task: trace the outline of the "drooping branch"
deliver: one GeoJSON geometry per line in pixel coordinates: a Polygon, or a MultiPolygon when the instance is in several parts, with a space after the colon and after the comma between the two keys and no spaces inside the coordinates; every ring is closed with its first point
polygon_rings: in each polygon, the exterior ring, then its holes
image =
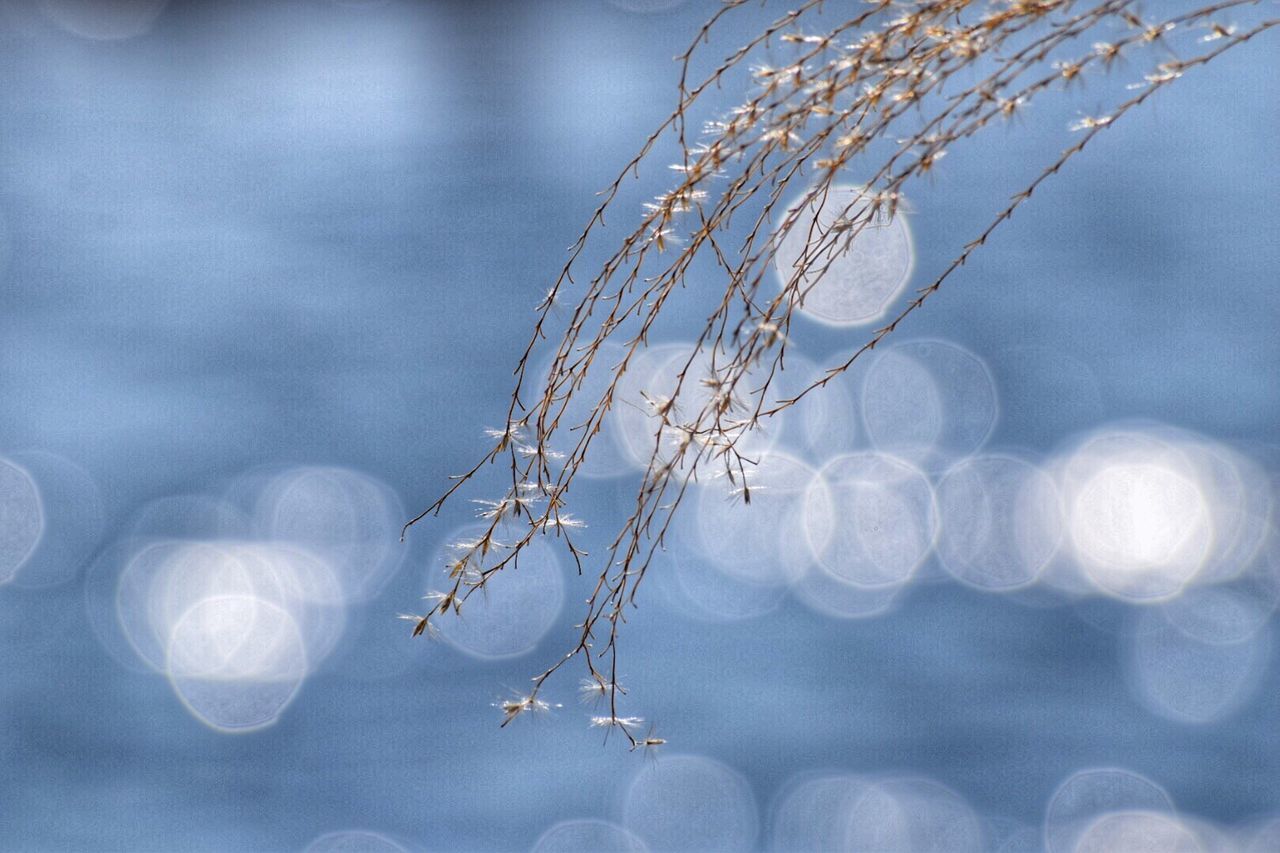
{"type": "Polygon", "coordinates": [[[1225,0],[1155,21],[1143,18],[1133,0],[1005,0],[994,5],[966,0],[874,1],[854,16],[820,29],[823,0],[811,0],[777,18],[695,84],[692,67],[722,20],[747,0],[727,0],[680,55],[676,105],[607,188],[538,310],[529,341],[516,365],[504,425],[490,432],[493,446],[404,529],[436,513],[495,462],[508,470],[500,497],[480,502],[481,534],[457,547],[446,568],[447,582],[425,614],[410,616],[417,636],[450,610],[456,614],[541,536],[561,539],[581,574],[590,558],[599,569],[569,650],[536,676],[529,694],[504,704],[503,726],[524,712],[548,707],[539,695],[552,676],[577,657],[586,665],[585,691],[607,699],[608,713],[592,723],[620,731],[633,748],[661,742],[619,708],[618,641],[625,615],[690,488],[702,475],[724,475],[749,502],[754,459],[744,448],[745,438],[843,374],[923,305],[1037,190],[1106,129],[1188,71],[1280,24],[1268,18],[1239,29],[1221,17],[1257,0],[1225,0]],[[1111,78],[1120,57],[1158,50],[1151,72],[1125,90],[1108,111],[1077,122],[1074,141],[1024,185],[944,269],[903,304],[847,358],[783,399],[768,396],[784,366],[794,319],[834,263],[864,232],[899,215],[908,185],[928,175],[954,146],[1018,114],[1031,102],[1089,77],[1111,78]],[[642,404],[653,421],[652,443],[631,511],[601,556],[589,557],[572,538],[581,522],[568,511],[567,495],[623,394],[624,383],[699,258],[710,258],[723,280],[723,289],[668,387],[647,392],[642,404]],[[678,145],[677,184],[646,205],[637,225],[590,275],[575,275],[623,188],[667,137],[678,145]],[[751,92],[739,106],[708,121],[697,142],[689,141],[689,121],[709,93],[735,77],[776,41],[794,54],[786,65],[750,67],[751,92]],[[821,210],[859,173],[852,199],[825,224],[806,211],[821,210]],[[789,267],[778,260],[779,247],[794,232],[803,236],[801,255],[789,267]],[[610,378],[599,396],[583,401],[588,370],[604,368],[610,378]],[[533,376],[534,357],[553,346],[546,379],[533,376]],[[606,344],[619,345],[623,356],[613,364],[598,364],[606,344]],[[585,403],[586,419],[569,423],[570,405],[585,403]],[[572,306],[556,339],[558,305],[572,306]],[[763,292],[777,271],[777,293],[763,292]],[[1186,42],[1198,53],[1179,59],[1186,42]]]}

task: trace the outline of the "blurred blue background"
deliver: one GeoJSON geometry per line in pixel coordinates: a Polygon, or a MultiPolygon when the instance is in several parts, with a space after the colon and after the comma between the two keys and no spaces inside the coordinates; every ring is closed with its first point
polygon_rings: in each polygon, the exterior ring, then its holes
{"type": "MultiPolygon", "coordinates": [[[[415,609],[438,549],[470,513],[463,503],[412,532],[378,593],[350,607],[339,643],[270,727],[234,735],[209,728],[111,637],[116,575],[143,508],[174,494],[234,495],[249,471],[336,465],[387,486],[388,537],[483,449],[481,427],[497,426],[536,305],[607,184],[673,103],[676,55],[716,4],[694,0],[649,13],[606,2],[138,3],[124,23],[83,3],[5,1],[0,22],[0,456],[49,453],[88,472],[100,497],[73,496],[62,536],[80,540],[52,582],[0,587],[0,846],[9,849],[300,850],[323,834],[364,828],[411,850],[526,850],[557,821],[591,817],[625,824],[631,780],[662,771],[587,728],[572,671],[550,695],[564,710],[500,730],[497,702],[567,647],[587,586],[565,569],[566,604],[536,650],[507,660],[476,660],[445,644],[411,640],[396,613],[415,609]]],[[[695,621],[652,587],[626,626],[623,660],[635,713],[656,721],[672,752],[715,759],[743,776],[754,808],[747,846],[772,844],[771,804],[794,775],[815,770],[926,775],[957,792],[984,821],[987,847],[1041,822],[1058,784],[1080,768],[1122,766],[1161,785],[1181,811],[1232,828],[1280,811],[1280,670],[1266,665],[1240,708],[1209,725],[1161,718],[1138,701],[1122,664],[1129,607],[1102,596],[1038,603],[976,592],[928,566],[890,614],[867,620],[826,619],[791,598],[757,619],[695,621]]],[[[1274,131],[1280,126],[1273,37],[1264,37],[1182,80],[1102,136],[1012,220],[899,334],[955,342],[990,366],[1001,407],[991,444],[1047,455],[1082,431],[1132,417],[1190,429],[1232,446],[1272,474],[1280,462],[1278,228],[1274,131]]],[[[1068,100],[1037,103],[1020,127],[959,151],[911,198],[917,281],[934,274],[1068,138],[1065,127],[1104,96],[1100,80],[1068,100]]],[[[632,478],[585,483],[576,498],[601,537],[618,522],[632,478]]],[[[795,330],[805,355],[823,364],[858,344],[863,331],[807,324],[795,330]]],[[[221,532],[171,506],[145,533],[196,538],[221,532]]],[[[752,9],[730,20],[708,55],[722,53],[781,8],[752,9]]],[[[641,175],[635,208],[669,179],[658,161],[641,175]]],[[[605,233],[625,234],[630,210],[621,207],[605,233]]],[[[1140,79],[1144,59],[1117,73],[1140,79]]]]}

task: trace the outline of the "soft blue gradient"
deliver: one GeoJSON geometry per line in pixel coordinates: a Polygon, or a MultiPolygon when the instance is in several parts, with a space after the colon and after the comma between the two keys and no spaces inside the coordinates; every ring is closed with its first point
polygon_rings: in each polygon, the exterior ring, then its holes
{"type": "MultiPolygon", "coordinates": [[[[107,512],[102,549],[124,534],[140,506],[164,495],[223,490],[233,477],[260,464],[346,465],[384,481],[415,512],[484,447],[480,429],[501,422],[513,363],[526,341],[532,312],[607,183],[672,104],[677,72],[670,61],[716,4],[694,0],[664,14],[638,14],[601,1],[306,3],[171,3],[147,34],[123,41],[89,41],[49,27],[30,4],[4,2],[0,46],[0,455],[33,448],[62,454],[94,475],[107,512]]],[[[414,608],[436,548],[469,515],[464,503],[411,534],[404,567],[380,597],[351,611],[344,641],[272,728],[233,737],[211,731],[187,713],[163,678],[125,667],[94,637],[86,613],[86,569],[60,587],[0,589],[0,841],[4,849],[300,850],[322,833],[361,827],[427,850],[526,850],[553,822],[576,817],[621,820],[625,787],[646,762],[587,729],[571,672],[551,698],[568,706],[553,716],[500,730],[494,703],[564,650],[588,586],[573,576],[561,622],[533,654],[500,662],[471,661],[444,645],[411,640],[395,613],[414,608]]],[[[1280,810],[1280,671],[1273,660],[1248,705],[1220,724],[1194,727],[1154,717],[1135,700],[1120,669],[1122,605],[1109,602],[1039,608],[941,582],[918,584],[895,614],[863,622],[828,621],[790,600],[763,618],[722,625],[685,620],[652,588],[624,631],[623,658],[637,713],[658,722],[673,751],[714,757],[747,776],[761,817],[787,778],[808,769],[925,773],[958,791],[980,814],[1038,827],[1055,786],[1078,768],[1121,765],[1163,784],[1181,809],[1227,826],[1280,810]]],[[[1122,418],[1150,418],[1231,442],[1275,472],[1280,464],[1280,316],[1276,40],[1273,33],[1188,76],[1105,134],[1039,193],[899,334],[959,342],[992,366],[1002,405],[993,443],[1047,453],[1077,431],[1122,418]]],[[[1070,101],[1036,103],[1021,128],[957,150],[912,198],[918,279],[935,273],[1066,140],[1065,126],[1105,96],[1086,88],[1070,101]]],[[[597,482],[574,495],[603,539],[627,497],[625,482],[597,482]]],[[[825,362],[860,342],[861,330],[798,327],[806,354],[825,362]]],[[[639,202],[669,179],[659,159],[623,199],[606,232],[622,236],[639,202]]],[[[723,52],[763,19],[758,9],[731,20],[711,51],[723,52]]]]}

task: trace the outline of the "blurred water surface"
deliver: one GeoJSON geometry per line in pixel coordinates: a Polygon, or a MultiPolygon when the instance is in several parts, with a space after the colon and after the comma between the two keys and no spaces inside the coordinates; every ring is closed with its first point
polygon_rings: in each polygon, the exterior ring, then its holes
{"type": "MultiPolygon", "coordinates": [[[[532,2],[2,2],[0,17],[0,518],[0,706],[0,847],[39,850],[431,850],[807,848],[836,833],[850,844],[915,849],[1107,849],[1137,837],[1269,847],[1280,811],[1280,675],[1274,662],[1272,498],[1280,457],[1280,364],[1274,38],[1223,56],[1109,131],[1053,181],[901,333],[903,346],[831,390],[836,403],[784,428],[774,467],[846,486],[817,509],[779,492],[778,529],[819,539],[866,504],[897,507],[895,540],[821,551],[822,573],[757,559],[761,548],[699,550],[731,521],[689,529],[627,625],[624,658],[636,713],[657,722],[674,755],[651,764],[588,730],[571,675],[558,687],[559,712],[499,731],[498,703],[567,647],[586,588],[560,559],[553,584],[511,590],[537,619],[414,642],[396,613],[416,608],[443,547],[470,518],[461,505],[397,543],[398,527],[482,448],[482,427],[497,426],[535,306],[604,188],[674,100],[676,54],[717,4],[655,0],[532,2]],[[1066,521],[982,522],[971,489],[1052,482],[1071,489],[1066,521]],[[946,476],[948,459],[984,448],[981,464],[946,476]],[[1000,549],[1000,565],[973,559],[976,547],[1000,549]],[[1137,500],[1148,514],[1111,524],[1137,500]]],[[[916,277],[935,274],[1014,189],[1060,148],[1076,107],[1044,103],[1022,128],[951,158],[911,203],[916,277]]],[[[600,477],[575,494],[600,540],[620,521],[630,479],[600,477]]],[[[863,330],[808,323],[795,331],[814,371],[860,343],[863,330]]],[[[758,10],[730,19],[710,50],[724,52],[764,20],[758,10]]],[[[1048,506],[1020,486],[991,507],[1048,506]]],[[[655,166],[637,188],[658,192],[668,177],[655,166]]],[[[696,315],[665,330],[671,341],[691,336],[696,315]]]]}

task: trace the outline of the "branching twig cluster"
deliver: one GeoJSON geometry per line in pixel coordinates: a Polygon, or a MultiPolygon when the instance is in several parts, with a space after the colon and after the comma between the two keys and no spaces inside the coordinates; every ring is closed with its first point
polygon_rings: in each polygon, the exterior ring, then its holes
{"type": "Polygon", "coordinates": [[[583,574],[588,556],[573,539],[579,523],[567,510],[566,496],[620,396],[620,385],[697,258],[709,258],[718,268],[724,288],[670,387],[644,400],[654,423],[652,451],[629,516],[601,556],[582,620],[566,653],[534,678],[528,694],[503,703],[503,726],[525,712],[548,708],[540,695],[549,679],[575,657],[586,665],[585,693],[600,698],[606,710],[591,723],[620,731],[633,748],[662,743],[619,708],[618,645],[621,625],[687,491],[704,469],[729,478],[750,501],[749,458],[743,436],[842,374],[922,305],[1039,187],[1108,127],[1188,71],[1280,23],[1270,18],[1237,27],[1232,16],[1257,0],[1226,0],[1162,18],[1149,16],[1132,0],[916,0],[874,0],[846,5],[855,14],[833,24],[828,13],[845,2],[809,0],[780,16],[695,83],[693,65],[722,19],[748,2],[726,0],[679,57],[678,104],[609,187],[538,311],[528,345],[519,359],[504,426],[491,432],[492,448],[405,528],[438,511],[488,466],[501,462],[505,485],[497,498],[481,502],[482,533],[459,547],[446,569],[449,580],[425,614],[411,617],[420,635],[442,614],[457,613],[540,536],[557,536],[583,574]],[[920,288],[852,353],[797,392],[780,400],[767,394],[784,363],[793,319],[827,268],[864,230],[898,214],[907,184],[929,174],[952,146],[1021,113],[1033,100],[1093,76],[1106,76],[1128,57],[1144,56],[1150,71],[1125,88],[1107,111],[1078,121],[1073,142],[1026,184],[932,281],[920,288]],[[673,138],[680,152],[675,185],[646,206],[638,224],[599,267],[580,277],[578,267],[628,178],[673,138]],[[708,92],[749,69],[751,90],[745,101],[695,134],[689,129],[695,110],[708,92]],[[605,366],[612,377],[581,422],[568,422],[571,401],[581,411],[584,379],[607,343],[622,344],[622,358],[605,366]],[[824,204],[833,187],[856,176],[859,190],[828,226],[802,214],[824,204]],[[794,266],[783,270],[774,258],[783,239],[795,228],[805,228],[804,252],[794,266]],[[554,347],[546,380],[534,375],[534,356],[554,347]],[[756,64],[763,53],[789,55],[783,65],[756,64]],[[776,273],[781,281],[776,290],[763,285],[776,273]],[[803,185],[799,203],[783,205],[803,185]]]}

